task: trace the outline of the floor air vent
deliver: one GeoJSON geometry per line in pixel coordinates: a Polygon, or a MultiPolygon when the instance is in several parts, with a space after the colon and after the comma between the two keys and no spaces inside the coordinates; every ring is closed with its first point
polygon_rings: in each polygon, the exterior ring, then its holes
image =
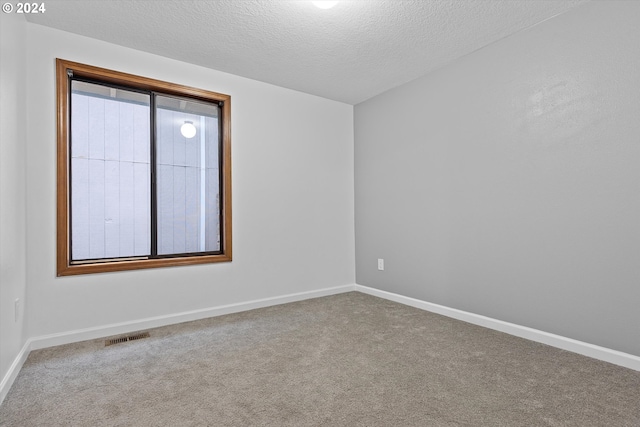
{"type": "Polygon", "coordinates": [[[149,333],[147,332],[143,332],[145,333],[140,333],[124,337],[117,338],[111,339],[105,341],[105,346],[108,346],[125,342],[130,341],[142,339],[150,337],[149,333]]]}

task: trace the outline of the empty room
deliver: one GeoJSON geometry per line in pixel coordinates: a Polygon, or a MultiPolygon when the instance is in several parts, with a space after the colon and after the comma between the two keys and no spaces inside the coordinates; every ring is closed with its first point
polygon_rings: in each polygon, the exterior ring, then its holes
{"type": "Polygon", "coordinates": [[[619,0],[386,0],[50,1],[27,3],[7,0],[0,15],[0,426],[640,426],[640,2],[619,0]]]}

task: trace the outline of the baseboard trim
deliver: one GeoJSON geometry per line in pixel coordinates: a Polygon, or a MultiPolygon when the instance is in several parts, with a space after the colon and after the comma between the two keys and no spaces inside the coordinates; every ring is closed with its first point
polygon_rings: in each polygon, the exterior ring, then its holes
{"type": "Polygon", "coordinates": [[[226,305],[143,319],[72,331],[30,338],[31,345],[29,349],[34,350],[88,340],[95,339],[163,326],[213,317],[261,308],[325,296],[354,291],[356,285],[347,285],[279,296],[226,305]]]}
{"type": "Polygon", "coordinates": [[[537,342],[628,368],[633,370],[640,371],[640,357],[622,352],[591,344],[565,337],[527,327],[456,309],[432,303],[369,287],[356,284],[354,290],[367,294],[449,317],[537,342]]]}
{"type": "Polygon", "coordinates": [[[161,316],[73,331],[36,337],[28,339],[0,383],[0,405],[3,401],[31,351],[44,348],[87,340],[100,338],[168,325],[218,316],[347,292],[356,291],[460,320],[576,353],[635,370],[640,372],[640,357],[584,342],[480,315],[356,284],[353,284],[250,301],[161,316]]]}
{"type": "Polygon", "coordinates": [[[0,404],[2,404],[19,373],[27,358],[30,352],[30,340],[27,340],[20,351],[2,380],[0,383],[0,404]]]}

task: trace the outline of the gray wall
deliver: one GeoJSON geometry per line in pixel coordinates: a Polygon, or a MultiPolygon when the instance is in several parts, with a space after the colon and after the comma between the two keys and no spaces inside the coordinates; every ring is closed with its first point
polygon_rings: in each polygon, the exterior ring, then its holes
{"type": "Polygon", "coordinates": [[[26,341],[24,308],[26,291],[26,223],[25,219],[26,207],[25,182],[25,133],[26,116],[24,91],[27,80],[24,73],[25,55],[26,21],[23,15],[1,13],[0,18],[0,183],[0,403],[7,389],[2,387],[8,379],[7,375],[12,364],[26,341]],[[17,321],[14,316],[14,302],[16,298],[20,299],[20,311],[17,321]]]}
{"type": "Polygon", "coordinates": [[[592,2],[468,55],[431,74],[355,106],[356,279],[357,283],[630,353],[640,356],[640,50],[640,2],[592,2]],[[377,271],[376,258],[385,258],[385,271],[377,271]]]}

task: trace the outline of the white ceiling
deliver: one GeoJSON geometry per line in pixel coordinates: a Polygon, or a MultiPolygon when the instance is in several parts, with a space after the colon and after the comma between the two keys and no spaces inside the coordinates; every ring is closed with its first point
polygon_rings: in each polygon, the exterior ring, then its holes
{"type": "Polygon", "coordinates": [[[94,38],[347,103],[356,104],[387,90],[419,77],[481,47],[575,7],[585,0],[344,0],[332,9],[320,10],[305,0],[140,1],[76,1],[46,0],[46,13],[27,15],[29,21],[94,38]]]}

